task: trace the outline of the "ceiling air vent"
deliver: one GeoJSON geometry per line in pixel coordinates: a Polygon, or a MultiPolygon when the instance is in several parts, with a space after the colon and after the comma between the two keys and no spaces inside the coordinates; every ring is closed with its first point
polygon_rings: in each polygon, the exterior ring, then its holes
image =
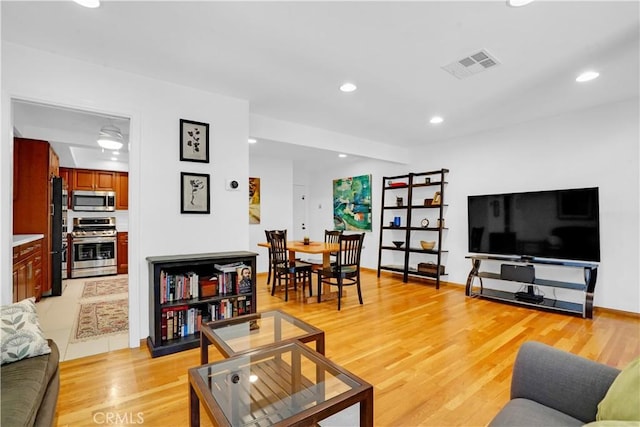
{"type": "Polygon", "coordinates": [[[490,54],[484,49],[460,59],[449,64],[441,67],[443,69],[459,79],[462,79],[481,72],[500,64],[497,59],[490,54]]]}

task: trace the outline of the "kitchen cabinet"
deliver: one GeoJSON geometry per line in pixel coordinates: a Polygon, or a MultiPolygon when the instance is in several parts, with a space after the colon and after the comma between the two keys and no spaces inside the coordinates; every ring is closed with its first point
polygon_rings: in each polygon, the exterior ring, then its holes
{"type": "Polygon", "coordinates": [[[72,175],[72,169],[66,168],[61,167],[60,169],[59,167],[59,175],[63,180],[63,189],[68,191],[70,187],[72,175]]]}
{"type": "Polygon", "coordinates": [[[38,300],[42,297],[42,289],[43,279],[42,268],[43,254],[42,250],[43,244],[43,239],[37,239],[37,240],[19,245],[13,248],[13,302],[17,302],[26,298],[34,297],[38,300]]]}
{"type": "Polygon", "coordinates": [[[59,173],[59,160],[49,143],[45,141],[20,138],[14,138],[14,166],[17,170],[17,175],[14,180],[13,227],[13,234],[40,234],[44,236],[41,243],[40,263],[38,268],[31,271],[34,276],[37,272],[42,279],[37,293],[40,294],[51,290],[53,281],[51,270],[51,256],[46,256],[52,252],[52,246],[51,231],[52,227],[51,204],[52,197],[51,176],[59,173]]]}
{"type": "Polygon", "coordinates": [[[115,172],[111,171],[92,170],[82,169],[73,169],[72,190],[104,191],[115,191],[115,172]]]}
{"type": "Polygon", "coordinates": [[[116,210],[128,210],[128,172],[116,172],[116,210]]]}
{"type": "Polygon", "coordinates": [[[117,232],[117,274],[128,274],[128,232],[117,232]]]}

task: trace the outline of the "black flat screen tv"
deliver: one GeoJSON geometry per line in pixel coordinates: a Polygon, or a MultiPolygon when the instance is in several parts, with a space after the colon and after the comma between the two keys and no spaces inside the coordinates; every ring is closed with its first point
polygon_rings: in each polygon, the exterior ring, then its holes
{"type": "Polygon", "coordinates": [[[599,205],[598,188],[574,189],[468,196],[468,252],[482,254],[588,261],[600,262],[599,215],[599,205]]]}

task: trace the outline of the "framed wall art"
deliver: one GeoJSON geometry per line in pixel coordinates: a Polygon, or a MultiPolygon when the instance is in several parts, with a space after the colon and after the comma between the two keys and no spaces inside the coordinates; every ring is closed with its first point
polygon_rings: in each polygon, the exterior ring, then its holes
{"type": "Polygon", "coordinates": [[[336,230],[347,230],[368,231],[372,231],[371,208],[371,175],[362,175],[360,176],[350,177],[333,180],[333,186],[334,226],[336,230]]]}
{"type": "Polygon", "coordinates": [[[181,172],[181,213],[210,214],[210,175],[186,172],[181,172]]]}
{"type": "Polygon", "coordinates": [[[254,177],[249,177],[249,224],[260,224],[261,215],[260,208],[260,178],[254,177]]]}
{"type": "Polygon", "coordinates": [[[209,163],[209,124],[190,120],[180,119],[180,160],[185,161],[209,163]]]}

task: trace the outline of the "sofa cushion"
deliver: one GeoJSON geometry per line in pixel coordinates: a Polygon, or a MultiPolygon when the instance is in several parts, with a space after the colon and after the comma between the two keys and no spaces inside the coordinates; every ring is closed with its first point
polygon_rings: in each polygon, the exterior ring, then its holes
{"type": "Polygon", "coordinates": [[[603,420],[601,421],[595,421],[584,425],[583,427],[638,427],[638,421],[631,421],[609,420],[603,420]]]}
{"type": "MultiPolygon", "coordinates": [[[[34,425],[39,411],[41,411],[42,402],[46,393],[51,394],[54,407],[57,400],[58,390],[49,390],[50,386],[59,387],[58,377],[59,355],[58,349],[54,342],[49,339],[48,346],[51,352],[45,355],[28,358],[17,362],[2,365],[0,379],[0,386],[2,390],[1,400],[0,425],[5,426],[34,425]]],[[[49,413],[51,408],[45,408],[49,413]]],[[[53,411],[55,415],[55,406],[53,411]]]]}
{"type": "Polygon", "coordinates": [[[640,358],[638,358],[625,367],[613,382],[602,401],[598,405],[598,411],[596,417],[596,421],[608,420],[631,421],[640,421],[640,358]]]}
{"type": "Polygon", "coordinates": [[[582,426],[584,424],[582,421],[565,414],[561,412],[528,399],[520,398],[516,398],[509,401],[489,424],[489,427],[498,427],[503,426],[508,427],[531,426],[560,427],[582,426]]]}
{"type": "Polygon", "coordinates": [[[13,362],[26,358],[47,354],[51,352],[40,326],[35,305],[35,298],[28,298],[16,303],[0,307],[0,316],[2,324],[1,347],[1,364],[13,362]]]}

